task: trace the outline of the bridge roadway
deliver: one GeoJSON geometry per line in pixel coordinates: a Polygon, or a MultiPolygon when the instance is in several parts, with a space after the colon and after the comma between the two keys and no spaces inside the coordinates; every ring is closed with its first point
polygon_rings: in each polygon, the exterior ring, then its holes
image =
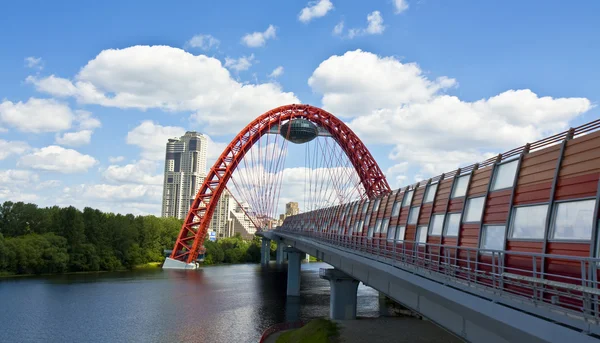
{"type": "MultiPolygon", "coordinates": [[[[570,342],[600,342],[600,326],[597,319],[567,311],[562,311],[560,307],[507,293],[496,287],[482,285],[481,282],[469,282],[446,270],[426,268],[422,260],[393,257],[376,248],[364,249],[349,245],[344,246],[333,240],[328,240],[323,236],[309,235],[277,230],[258,233],[264,241],[273,240],[278,241],[278,263],[283,261],[283,247],[292,247],[286,250],[292,252],[297,248],[298,254],[289,254],[288,279],[288,294],[298,295],[299,282],[299,252],[307,253],[329,264],[339,271],[379,291],[451,332],[469,342],[570,342]]],[[[355,308],[351,316],[355,314],[357,301],[345,299],[355,308]]],[[[334,300],[335,286],[332,282],[332,303],[334,300]]],[[[354,286],[354,299],[356,295],[354,286]]]]}

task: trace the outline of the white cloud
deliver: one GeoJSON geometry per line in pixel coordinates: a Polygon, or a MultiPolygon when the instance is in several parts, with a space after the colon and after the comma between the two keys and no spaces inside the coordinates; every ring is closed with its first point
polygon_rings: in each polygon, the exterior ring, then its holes
{"type": "Polygon", "coordinates": [[[66,149],[59,146],[52,145],[40,149],[30,154],[22,156],[17,164],[19,166],[23,166],[35,169],[58,172],[66,174],[72,173],[85,172],[90,168],[99,162],[91,156],[79,153],[78,151],[70,149],[66,149]]]}
{"type": "Polygon", "coordinates": [[[8,101],[0,102],[0,121],[21,131],[37,133],[44,132],[53,132],[65,130],[70,128],[74,117],[74,115],[68,105],[52,99],[46,99],[30,98],[26,103],[21,102],[15,103],[8,101]]]}
{"type": "Polygon", "coordinates": [[[75,119],[78,123],[79,129],[84,130],[92,130],[101,127],[101,122],[96,118],[92,117],[90,112],[85,111],[81,110],[77,110],[76,113],[76,117],[75,119]]]}
{"type": "Polygon", "coordinates": [[[313,18],[319,18],[325,16],[328,12],[334,8],[333,3],[329,0],[320,0],[316,1],[312,1],[308,3],[308,6],[302,9],[298,17],[301,22],[306,23],[310,22],[313,18]]]}
{"type": "Polygon", "coordinates": [[[0,184],[5,186],[16,185],[31,185],[39,181],[39,175],[31,171],[27,170],[0,170],[0,184]]]}
{"type": "Polygon", "coordinates": [[[120,185],[98,184],[82,184],[71,187],[67,187],[62,191],[66,197],[89,200],[118,201],[134,201],[144,203],[155,203],[160,204],[162,196],[162,186],[140,185],[128,184],[120,185]]]}
{"type": "MultiPolygon", "coordinates": [[[[403,63],[392,57],[379,57],[371,53],[357,50],[348,52],[341,56],[333,56],[321,63],[309,78],[309,84],[314,91],[322,95],[323,108],[341,117],[352,118],[349,125],[366,143],[395,146],[389,156],[393,161],[409,162],[409,172],[417,172],[427,177],[454,169],[459,166],[481,161],[493,155],[568,128],[570,121],[593,107],[587,98],[563,98],[541,97],[529,89],[509,90],[491,97],[472,102],[464,101],[455,96],[444,94],[444,90],[457,85],[456,80],[446,77],[428,78],[416,63],[403,63]]],[[[394,168],[391,172],[393,178],[401,174],[394,168]]]]}
{"type": "Polygon", "coordinates": [[[333,34],[337,36],[341,35],[343,33],[344,25],[344,21],[340,21],[334,28],[333,30],[333,34]]]}
{"type": "Polygon", "coordinates": [[[31,56],[25,58],[25,65],[29,68],[35,69],[39,69],[39,70],[43,69],[43,61],[41,57],[36,58],[36,57],[31,56]]]}
{"type": "Polygon", "coordinates": [[[158,163],[154,161],[141,160],[134,163],[122,166],[114,165],[109,166],[103,173],[103,177],[109,181],[119,183],[126,183],[150,185],[163,185],[163,175],[160,174],[156,175],[154,173],[158,167],[158,163]]]}
{"type": "Polygon", "coordinates": [[[125,160],[125,158],[126,157],[122,156],[111,157],[113,156],[109,157],[109,162],[112,163],[116,163],[121,162],[125,160]]]}
{"type": "Polygon", "coordinates": [[[415,102],[421,102],[431,99],[438,91],[454,86],[456,81],[445,77],[432,81],[426,78],[417,64],[412,63],[404,64],[392,57],[385,57],[381,58],[374,54],[360,50],[346,52],[343,56],[332,56],[320,64],[313,73],[308,82],[312,89],[317,92],[323,94],[323,104],[325,108],[335,109],[336,116],[349,117],[360,116],[374,111],[381,108],[388,108],[415,102]]]}
{"type": "Polygon", "coordinates": [[[82,130],[75,132],[68,132],[61,135],[56,135],[55,139],[55,143],[60,145],[73,147],[85,145],[89,144],[91,142],[92,130],[82,130]]]}
{"type": "Polygon", "coordinates": [[[218,48],[220,41],[211,35],[209,34],[199,34],[192,37],[186,44],[187,47],[198,48],[207,51],[213,48],[218,48]]]}
{"type": "Polygon", "coordinates": [[[394,0],[395,14],[398,14],[403,12],[407,10],[409,7],[407,0],[394,0]]]}
{"type": "Polygon", "coordinates": [[[255,58],[254,54],[249,55],[251,56],[243,56],[237,59],[226,57],[225,60],[225,67],[234,70],[238,72],[247,70],[252,66],[252,62],[253,62],[255,58]]]}
{"type": "Polygon", "coordinates": [[[134,46],[123,49],[111,49],[103,51],[80,70],[73,81],[52,76],[40,79],[32,77],[27,79],[40,91],[61,97],[70,96],[75,97],[80,103],[95,104],[112,107],[145,109],[156,108],[168,111],[194,111],[192,118],[205,126],[205,132],[222,134],[238,132],[240,128],[259,115],[275,107],[285,104],[300,102],[293,93],[286,93],[281,90],[281,86],[275,83],[251,84],[243,84],[234,80],[218,59],[200,55],[193,55],[181,49],[164,46],[134,46]]]}
{"type": "Polygon", "coordinates": [[[142,150],[141,155],[143,159],[159,161],[165,158],[166,145],[169,138],[178,138],[184,134],[186,130],[181,127],[167,126],[163,126],[148,120],[146,120],[132,130],[128,132],[126,139],[127,144],[136,145],[142,150]]]}
{"type": "Polygon", "coordinates": [[[283,66],[279,66],[275,68],[268,76],[272,78],[276,78],[282,75],[283,75],[284,71],[284,67],[283,66]]]}
{"type": "Polygon", "coordinates": [[[207,142],[207,169],[210,169],[214,163],[223,152],[227,146],[228,144],[229,143],[221,142],[217,142],[213,141],[211,137],[207,135],[206,134],[207,142]]]}
{"type": "Polygon", "coordinates": [[[30,149],[29,145],[25,142],[19,141],[7,141],[0,138],[0,160],[6,159],[8,157],[12,155],[20,155],[26,153],[30,149]]]}
{"type": "Polygon", "coordinates": [[[0,185],[0,200],[5,201],[19,202],[23,202],[27,203],[30,202],[34,202],[39,199],[39,195],[32,193],[26,193],[19,191],[21,190],[10,189],[0,185]]]}
{"type": "Polygon", "coordinates": [[[263,32],[255,32],[247,34],[242,37],[242,43],[249,47],[261,47],[265,45],[268,39],[272,39],[276,37],[276,29],[273,25],[269,25],[269,27],[263,32]]]}
{"type": "Polygon", "coordinates": [[[367,16],[367,21],[368,23],[367,28],[354,29],[350,29],[348,36],[349,38],[353,38],[358,36],[367,35],[382,34],[386,28],[383,24],[383,19],[379,11],[374,11],[367,16]]]}

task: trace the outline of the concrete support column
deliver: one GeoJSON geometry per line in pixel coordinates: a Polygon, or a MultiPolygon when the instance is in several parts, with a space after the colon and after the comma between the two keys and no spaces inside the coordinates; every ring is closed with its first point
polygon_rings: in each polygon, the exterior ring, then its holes
{"type": "Polygon", "coordinates": [[[320,277],[330,281],[331,290],[330,291],[330,319],[335,320],[352,320],[356,318],[357,298],[357,289],[359,281],[337,269],[328,269],[320,268],[320,277]]]}
{"type": "Polygon", "coordinates": [[[284,250],[286,246],[286,245],[282,240],[278,240],[277,243],[276,257],[276,261],[277,265],[282,265],[285,259],[285,254],[284,250]]]}
{"type": "Polygon", "coordinates": [[[287,290],[287,296],[300,296],[300,282],[301,260],[301,252],[293,247],[289,247],[284,250],[288,253],[288,267],[287,290]]]}
{"type": "Polygon", "coordinates": [[[261,264],[265,265],[269,265],[268,264],[270,260],[270,244],[271,240],[263,237],[262,239],[261,252],[261,264]]]}

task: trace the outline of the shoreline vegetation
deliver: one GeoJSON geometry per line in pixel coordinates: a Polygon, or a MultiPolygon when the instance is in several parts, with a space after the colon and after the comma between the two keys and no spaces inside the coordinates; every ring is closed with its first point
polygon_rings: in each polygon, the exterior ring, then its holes
{"type": "MultiPolygon", "coordinates": [[[[61,208],[57,206],[42,208],[30,203],[7,201],[0,205],[0,278],[39,275],[87,273],[129,270],[144,270],[160,268],[165,258],[163,250],[172,249],[183,222],[175,218],[163,218],[150,215],[144,216],[125,215],[109,213],[87,207],[82,212],[73,206],[61,208]]],[[[206,253],[204,265],[244,263],[259,263],[261,242],[257,236],[247,241],[238,236],[220,239],[216,242],[205,240],[206,253]]],[[[271,256],[275,254],[275,245],[272,241],[271,256]]]]}

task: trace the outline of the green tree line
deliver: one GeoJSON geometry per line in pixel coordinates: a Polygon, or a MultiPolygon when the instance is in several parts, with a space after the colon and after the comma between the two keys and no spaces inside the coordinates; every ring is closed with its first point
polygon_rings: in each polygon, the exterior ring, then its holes
{"type": "MultiPolygon", "coordinates": [[[[140,216],[107,213],[87,207],[82,212],[74,207],[53,207],[41,208],[34,204],[8,201],[0,206],[0,275],[61,273],[68,272],[107,271],[132,268],[137,265],[164,261],[164,249],[172,249],[183,222],[175,218],[161,218],[150,215],[140,216]]],[[[260,240],[256,238],[252,240],[244,240],[239,236],[221,239],[217,242],[206,241],[205,264],[260,262],[260,240]]]]}
{"type": "MultiPolygon", "coordinates": [[[[243,240],[240,235],[236,234],[234,237],[221,239],[215,242],[207,240],[204,244],[206,250],[204,264],[208,265],[224,263],[260,263],[261,251],[261,240],[259,237],[255,237],[251,240],[243,240]]],[[[276,244],[271,240],[270,254],[273,259],[276,249],[276,244]]]]}
{"type": "Polygon", "coordinates": [[[140,216],[106,213],[87,207],[81,211],[72,206],[63,208],[57,207],[39,208],[36,204],[14,203],[7,200],[0,208],[0,274],[32,274],[95,271],[107,271],[128,268],[141,264],[163,260],[163,248],[171,249],[182,224],[180,220],[172,218],[160,218],[153,216],[140,216]]]}

